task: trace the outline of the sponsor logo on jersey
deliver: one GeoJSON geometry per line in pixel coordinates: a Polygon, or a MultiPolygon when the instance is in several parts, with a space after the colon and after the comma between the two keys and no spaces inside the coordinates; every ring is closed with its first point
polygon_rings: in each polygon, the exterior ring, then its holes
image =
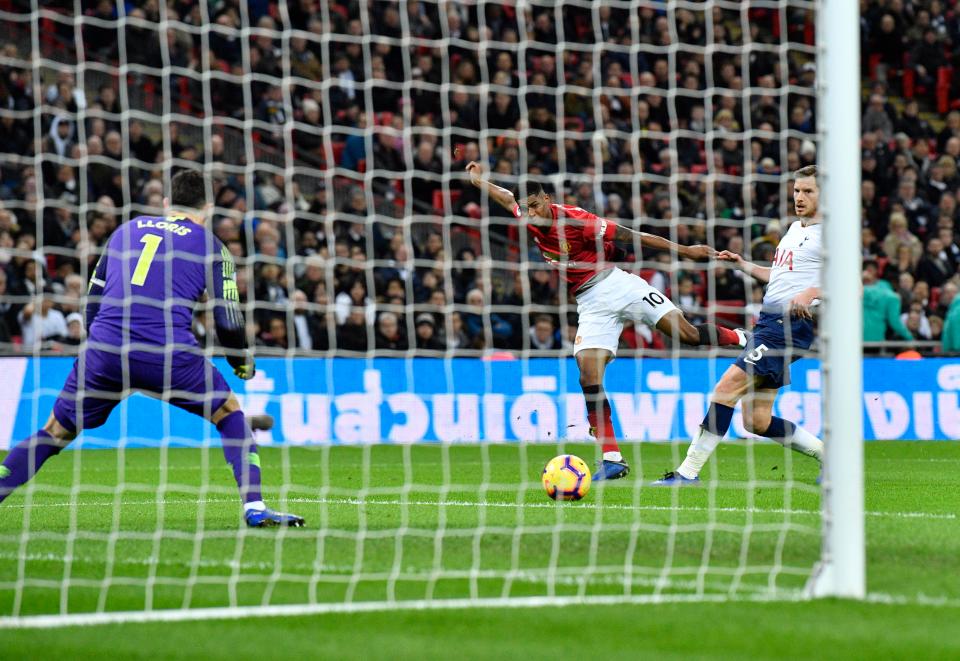
{"type": "Polygon", "coordinates": [[[793,250],[782,250],[777,247],[772,265],[776,268],[786,268],[792,271],[793,269],[793,257],[794,253],[793,250]]]}

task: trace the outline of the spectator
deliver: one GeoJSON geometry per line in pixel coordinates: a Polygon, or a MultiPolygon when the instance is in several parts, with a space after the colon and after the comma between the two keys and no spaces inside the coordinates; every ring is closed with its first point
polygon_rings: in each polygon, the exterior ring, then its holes
{"type": "Polygon", "coordinates": [[[548,315],[543,314],[536,316],[534,323],[530,328],[529,334],[530,348],[536,350],[557,350],[562,348],[562,343],[558,333],[556,332],[553,319],[548,315]]]}
{"type": "Polygon", "coordinates": [[[422,350],[437,351],[441,351],[445,349],[444,345],[439,339],[436,334],[436,323],[433,316],[429,313],[421,313],[416,318],[415,328],[416,334],[416,348],[422,350]]]}
{"type": "Polygon", "coordinates": [[[916,83],[927,90],[929,96],[933,97],[937,81],[938,69],[946,64],[943,51],[943,47],[939,42],[939,36],[936,30],[929,27],[923,31],[921,41],[912,48],[910,60],[911,66],[916,71],[916,83]]]}
{"type": "Polygon", "coordinates": [[[922,304],[918,302],[910,303],[909,310],[901,314],[901,321],[911,334],[916,338],[921,338],[927,340],[931,339],[932,334],[928,318],[922,304]]]}
{"type": "Polygon", "coordinates": [[[948,315],[949,309],[957,295],[960,288],[955,280],[950,280],[943,285],[937,307],[934,311],[936,316],[938,316],[942,319],[946,319],[948,315]]]}
{"type": "Polygon", "coordinates": [[[960,111],[954,110],[949,112],[946,118],[946,122],[944,128],[937,134],[937,153],[944,153],[949,138],[960,138],[960,111]]]}
{"type": "Polygon", "coordinates": [[[450,316],[450,330],[446,334],[446,345],[448,349],[454,350],[471,348],[471,341],[465,330],[460,312],[453,311],[450,316]]]}
{"type": "Polygon", "coordinates": [[[325,283],[320,282],[316,286],[313,293],[313,301],[316,311],[310,316],[314,319],[310,321],[312,333],[311,337],[314,351],[325,351],[331,348],[331,334],[335,337],[336,325],[329,310],[330,302],[325,283]]]}
{"type": "MultiPolygon", "coordinates": [[[[423,139],[418,146],[414,161],[414,169],[430,175],[439,175],[441,171],[441,166],[435,155],[435,149],[433,143],[423,139]]],[[[440,177],[425,177],[417,176],[413,178],[412,189],[414,199],[421,203],[423,209],[433,209],[433,193],[440,188],[440,177]]]]}
{"type": "Polygon", "coordinates": [[[944,321],[942,337],[942,349],[944,353],[956,353],[960,352],[960,297],[954,298],[949,308],[947,316],[944,321]]]}
{"type": "MultiPolygon", "coordinates": [[[[476,266],[474,226],[453,218],[434,239],[405,217],[411,197],[416,216],[431,211],[435,191],[450,189],[453,214],[485,219],[482,238],[493,248],[516,245],[515,224],[506,210],[489,207],[462,175],[466,162],[487,157],[503,186],[524,175],[584,174],[583,202],[613,218],[643,217],[686,242],[707,241],[754,258],[768,260],[789,210],[789,189],[771,180],[816,159],[815,64],[800,60],[781,67],[769,53],[723,52],[711,65],[714,81],[709,95],[700,45],[738,43],[740,27],[719,11],[707,36],[704,12],[642,10],[633,18],[642,43],[672,47],[676,58],[624,57],[632,36],[626,11],[600,7],[596,52],[564,52],[556,40],[582,37],[581,9],[534,7],[525,22],[531,35],[518,35],[515,11],[488,2],[482,35],[470,3],[442,6],[419,2],[373,8],[368,20],[373,34],[391,41],[366,43],[356,3],[293,2],[284,17],[275,0],[262,0],[243,14],[229,1],[214,11],[208,52],[201,53],[187,31],[159,32],[156,2],[134,2],[127,9],[125,56],[128,64],[161,67],[161,38],[173,67],[137,80],[171,96],[137,105],[136,117],[123,115],[116,90],[110,84],[87,96],[66,64],[34,101],[30,71],[8,63],[1,83],[0,141],[13,157],[0,168],[0,199],[16,200],[0,218],[0,265],[16,295],[34,294],[49,282],[72,291],[64,264],[76,259],[91,267],[118,219],[117,209],[161,213],[165,162],[196,160],[213,174],[217,232],[240,266],[237,288],[269,338],[272,315],[284,317],[290,347],[335,345],[325,315],[341,337],[355,305],[365,310],[352,346],[373,349],[372,296],[406,314],[406,306],[428,301],[435,313],[434,338],[458,347],[468,345],[455,327],[471,328],[480,346],[523,347],[523,305],[557,306],[567,290],[552,271],[532,267],[530,278],[509,279],[513,266],[482,273],[476,266]],[[214,132],[207,135],[193,117],[181,125],[151,114],[168,107],[189,117],[208,100],[199,79],[208,80],[214,132]],[[481,305],[438,323],[449,294],[459,304],[482,282],[481,305]],[[745,219],[748,208],[772,234],[726,232],[728,225],[745,219]],[[253,136],[217,116],[239,119],[252,106],[253,136]],[[718,237],[699,236],[693,223],[717,218],[718,237]],[[321,265],[288,268],[287,256],[323,259],[321,265]],[[28,115],[39,101],[45,104],[38,137],[28,115]],[[689,133],[671,145],[659,132],[678,127],[689,133]],[[356,280],[376,289],[354,301],[350,293],[356,280]],[[85,155],[94,156],[84,175],[71,159],[85,155]],[[294,29],[284,52],[278,30],[294,29]],[[480,53],[480,43],[512,45],[480,53]],[[638,178],[640,155],[652,177],[638,178]],[[323,56],[330,85],[319,85],[323,56]],[[290,129],[294,151],[288,153],[282,139],[290,129]],[[757,129],[748,141],[738,134],[743,126],[757,129]],[[452,39],[445,63],[440,36],[452,39]],[[508,307],[492,315],[483,306],[491,303],[508,307]],[[1,255],[15,245],[22,251],[15,259],[1,255]],[[281,85],[285,69],[295,77],[292,85],[281,85]],[[712,150],[702,151],[708,134],[716,137],[712,150]],[[398,39],[407,25],[416,41],[398,39]],[[92,214],[80,218],[75,205],[84,205],[92,214]],[[634,147],[623,136],[643,134],[634,147]],[[450,135],[441,150],[440,127],[450,135]],[[494,132],[480,140],[480,126],[494,132]],[[37,249],[39,261],[23,258],[37,249]]],[[[944,51],[960,42],[960,25],[945,4],[889,1],[864,3],[863,61],[881,60],[864,102],[862,146],[862,253],[890,259],[882,276],[903,290],[904,312],[942,279],[942,256],[950,263],[943,291],[956,271],[960,248],[956,240],[960,112],[951,112],[937,134],[926,118],[944,51]],[[900,82],[887,86],[904,64],[914,69],[915,98],[899,101],[900,82]],[[930,239],[941,240],[940,255],[931,253],[930,239]]],[[[116,65],[117,13],[112,3],[95,0],[85,9],[96,21],[84,28],[84,44],[106,67],[116,65]]],[[[781,49],[812,24],[808,14],[790,15],[791,30],[774,31],[759,9],[743,39],[781,49]]],[[[717,271],[705,291],[721,300],[742,300],[760,290],[728,271],[717,271]]],[[[191,0],[169,6],[170,20],[199,26],[200,12],[191,0]]],[[[693,305],[704,270],[688,272],[675,293],[693,305]]],[[[630,346],[655,346],[660,336],[632,328],[630,346]]],[[[0,312],[15,333],[19,307],[0,297],[0,312]]],[[[67,39],[60,62],[80,60],[67,39]]],[[[9,43],[4,50],[11,64],[25,58],[9,43]]],[[[954,80],[947,101],[955,103],[960,85],[954,80]]],[[[654,277],[669,288],[670,268],[654,277]]],[[[513,263],[519,256],[510,251],[494,258],[513,263]]],[[[25,25],[13,27],[13,41],[22,40],[25,25]]],[[[77,303],[57,300],[68,315],[77,303]]]]}
{"type": "Polygon", "coordinates": [[[68,331],[64,315],[54,307],[54,301],[51,295],[44,295],[41,300],[39,310],[34,302],[27,303],[19,313],[18,320],[21,329],[24,348],[32,349],[44,342],[59,341],[68,335],[68,331]]]}
{"type": "MultiPolygon", "coordinates": [[[[901,272],[896,282],[897,287],[896,293],[900,296],[901,302],[901,310],[907,310],[913,299],[913,292],[916,282],[911,272],[901,272]]],[[[892,281],[891,278],[887,278],[888,281],[892,281]]]]}
{"type": "Polygon", "coordinates": [[[337,295],[334,302],[336,319],[338,326],[342,325],[347,322],[347,318],[358,308],[364,310],[366,324],[373,326],[376,316],[376,308],[373,302],[367,294],[367,290],[363,277],[355,277],[346,289],[337,295]]]}
{"type": "Polygon", "coordinates": [[[703,306],[699,296],[695,291],[693,278],[685,274],[679,277],[677,296],[678,307],[683,311],[684,315],[691,323],[696,324],[703,323],[705,320],[703,314],[703,306]]]}
{"type": "Polygon", "coordinates": [[[929,230],[929,226],[932,222],[930,208],[926,201],[917,194],[915,176],[912,172],[908,177],[906,171],[901,178],[898,188],[898,194],[896,202],[904,209],[909,222],[910,230],[923,238],[929,230]]]}
{"type": "Polygon", "coordinates": [[[326,329],[321,326],[319,319],[308,312],[308,297],[302,290],[296,289],[290,298],[293,305],[293,325],[295,342],[294,347],[306,351],[315,350],[315,339],[326,334],[326,329]]]}
{"type": "Polygon", "coordinates": [[[923,252],[923,247],[919,239],[909,231],[906,216],[900,212],[895,212],[890,215],[889,222],[889,232],[883,242],[883,252],[889,256],[898,256],[899,246],[905,246],[910,250],[911,262],[915,264],[923,252]]]}
{"type": "Polygon", "coordinates": [[[902,114],[896,124],[895,131],[905,133],[910,139],[915,141],[920,140],[924,141],[933,136],[933,130],[927,121],[920,116],[920,107],[917,99],[911,99],[905,105],[902,114]]]}
{"type": "Polygon", "coordinates": [[[881,65],[877,70],[877,78],[884,81],[887,77],[888,68],[899,70],[902,65],[903,56],[905,51],[904,37],[902,28],[892,13],[884,13],[879,20],[879,24],[871,27],[871,37],[870,52],[879,54],[881,65]]]}
{"type": "Polygon", "coordinates": [[[927,243],[927,250],[918,262],[916,274],[918,279],[925,281],[932,287],[940,287],[946,280],[954,275],[955,271],[952,263],[944,249],[943,245],[939,238],[933,237],[927,243]]]}
{"type": "Polygon", "coordinates": [[[884,97],[878,94],[875,94],[870,97],[869,104],[861,122],[861,127],[863,131],[868,132],[876,131],[883,140],[889,140],[893,135],[894,126],[893,121],[884,108],[885,101],[884,97]]]}
{"type": "Polygon", "coordinates": [[[713,273],[714,277],[715,298],[719,300],[732,301],[745,301],[745,291],[744,280],[741,276],[739,271],[727,268],[721,264],[716,267],[713,273]]]}
{"type": "Polygon", "coordinates": [[[909,341],[914,338],[901,321],[900,314],[900,299],[893,291],[889,283],[878,278],[878,267],[875,261],[869,260],[864,263],[863,274],[863,341],[868,342],[881,342],[887,339],[888,332],[892,331],[901,339],[909,341]]]}
{"type": "Polygon", "coordinates": [[[350,308],[343,323],[337,325],[337,348],[344,351],[366,352],[368,348],[368,329],[372,327],[367,323],[367,315],[363,307],[350,308]]]}
{"type": "Polygon", "coordinates": [[[480,289],[474,289],[467,293],[466,302],[469,310],[462,315],[465,330],[474,348],[491,348],[509,340],[513,333],[513,326],[498,314],[490,313],[485,310],[484,295],[480,289]],[[492,337],[487,332],[485,325],[485,318],[488,320],[492,337]]]}
{"type": "Polygon", "coordinates": [[[273,316],[268,318],[268,322],[267,331],[262,334],[262,339],[265,346],[286,350],[290,348],[288,338],[286,319],[282,316],[273,316]]]}
{"type": "Polygon", "coordinates": [[[7,275],[4,269],[0,266],[0,335],[7,338],[1,342],[9,342],[12,335],[16,333],[19,329],[19,325],[17,322],[18,311],[17,307],[10,299],[7,294],[7,275]]]}
{"type": "Polygon", "coordinates": [[[84,319],[82,315],[76,311],[66,316],[66,320],[67,331],[66,335],[59,340],[64,344],[75,346],[81,344],[85,337],[84,319]]]}
{"type": "Polygon", "coordinates": [[[399,350],[407,350],[408,344],[400,327],[399,319],[397,315],[391,312],[382,312],[377,320],[376,349],[399,350]]]}

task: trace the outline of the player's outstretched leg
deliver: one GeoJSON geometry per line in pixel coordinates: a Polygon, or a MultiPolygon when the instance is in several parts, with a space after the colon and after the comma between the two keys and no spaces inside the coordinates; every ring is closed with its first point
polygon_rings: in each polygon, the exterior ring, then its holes
{"type": "Polygon", "coordinates": [[[10,451],[0,467],[0,503],[16,489],[31,479],[49,458],[59,453],[75,436],[62,427],[52,415],[46,425],[30,437],[20,442],[10,451]]]}
{"type": "Polygon", "coordinates": [[[221,435],[225,460],[232,468],[244,505],[244,517],[248,526],[255,527],[287,526],[302,527],[305,519],[296,515],[278,512],[268,509],[262,499],[260,460],[248,422],[232,395],[229,401],[223,405],[234,409],[222,417],[215,415],[217,428],[221,435]]]}
{"type": "Polygon", "coordinates": [[[813,458],[822,464],[822,460],[824,445],[822,441],[801,427],[792,422],[772,415],[772,406],[777,391],[759,390],[756,395],[744,400],[743,419],[745,429],[754,434],[765,437],[797,452],[813,458]]]}
{"type": "Polygon", "coordinates": [[[685,459],[676,470],[667,472],[662,479],[652,483],[652,486],[683,486],[699,484],[699,473],[730,427],[736,402],[740,399],[750,386],[750,381],[747,374],[734,364],[725,373],[715,388],[708,411],[700,426],[700,430],[689,446],[685,459]]]}
{"type": "Polygon", "coordinates": [[[576,356],[580,372],[580,383],[585,398],[590,432],[601,444],[603,454],[592,477],[594,481],[617,479],[625,477],[630,473],[629,466],[623,458],[613,428],[611,410],[602,385],[605,367],[612,355],[609,351],[602,349],[583,349],[576,356]]]}
{"type": "Polygon", "coordinates": [[[672,310],[663,316],[656,324],[657,329],[670,337],[676,338],[682,343],[693,346],[732,346],[745,347],[751,335],[743,329],[730,329],[716,324],[702,324],[695,326],[688,321],[679,310],[672,310]]]}

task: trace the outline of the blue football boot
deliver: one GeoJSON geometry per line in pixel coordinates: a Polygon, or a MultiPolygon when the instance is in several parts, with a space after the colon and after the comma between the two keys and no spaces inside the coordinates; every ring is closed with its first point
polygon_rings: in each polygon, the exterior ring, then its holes
{"type": "Polygon", "coordinates": [[[691,479],[683,476],[678,472],[674,471],[670,471],[665,473],[663,477],[659,480],[652,482],[649,486],[675,486],[679,487],[684,486],[696,486],[700,484],[699,476],[691,479]]]}
{"type": "Polygon", "coordinates": [[[592,476],[592,481],[612,480],[626,477],[630,472],[629,465],[624,461],[601,460],[597,462],[596,468],[592,476]]]}
{"type": "Polygon", "coordinates": [[[815,481],[816,486],[817,485],[822,485],[824,475],[822,466],[821,465],[820,471],[815,481]]]}
{"type": "Polygon", "coordinates": [[[246,524],[250,527],[275,527],[279,526],[298,527],[303,527],[305,523],[304,519],[296,515],[276,512],[268,508],[263,510],[250,510],[245,513],[245,518],[246,524]]]}

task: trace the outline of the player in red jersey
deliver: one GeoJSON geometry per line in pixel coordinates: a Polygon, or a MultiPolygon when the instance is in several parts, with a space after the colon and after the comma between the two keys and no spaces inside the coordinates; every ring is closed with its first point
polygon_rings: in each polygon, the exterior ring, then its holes
{"type": "MultiPolygon", "coordinates": [[[[580,383],[585,397],[591,433],[601,442],[603,455],[593,480],[624,478],[630,470],[620,451],[613,429],[609,405],[602,387],[606,364],[615,357],[624,321],[631,320],[652,326],[685,344],[696,346],[744,346],[748,338],[744,332],[710,324],[692,325],[667,297],[638,276],[619,269],[614,263],[626,254],[615,242],[639,239],[642,247],[666,251],[685,259],[709,259],[717,253],[707,245],[681,246],[661,237],[629,229],[574,206],[553,203],[549,191],[535,183],[527,200],[526,228],[546,261],[556,266],[571,285],[577,301],[579,319],[574,351],[580,374],[580,383]]],[[[484,179],[482,165],[472,161],[466,168],[474,186],[487,190],[491,199],[510,211],[522,222],[524,217],[513,193],[484,179]]]]}

